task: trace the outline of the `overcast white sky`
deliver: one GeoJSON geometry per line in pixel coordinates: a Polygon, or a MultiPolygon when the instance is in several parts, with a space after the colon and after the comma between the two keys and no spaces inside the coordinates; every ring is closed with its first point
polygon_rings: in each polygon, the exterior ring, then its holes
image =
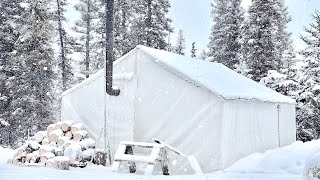
{"type": "MultiPolygon", "coordinates": [[[[188,55],[191,48],[191,45],[195,40],[198,51],[198,54],[205,48],[208,42],[209,37],[212,24],[211,12],[211,8],[210,4],[213,0],[170,0],[171,6],[170,16],[172,19],[174,28],[177,33],[179,29],[183,29],[186,40],[187,41],[186,46],[188,55]]],[[[286,0],[286,3],[289,9],[289,12],[292,18],[292,21],[289,25],[289,29],[293,34],[292,39],[294,40],[294,44],[297,49],[300,49],[304,47],[304,43],[299,39],[299,34],[303,32],[303,27],[308,25],[312,20],[311,16],[315,10],[320,10],[320,0],[286,0]]],[[[73,6],[79,0],[67,0],[70,4],[68,9],[67,16],[70,22],[75,21],[79,17],[78,13],[74,11],[73,6]]],[[[246,8],[251,4],[251,0],[243,0],[242,5],[246,8]]],[[[175,44],[176,40],[175,38],[175,34],[171,34],[171,43],[175,44]]],[[[74,23],[69,23],[66,25],[70,26],[74,23]]]]}
{"type": "MultiPolygon", "coordinates": [[[[211,13],[211,8],[210,4],[213,0],[171,0],[171,4],[172,6],[170,15],[173,20],[173,25],[176,32],[180,29],[183,29],[184,31],[187,43],[186,45],[188,53],[190,51],[192,42],[195,41],[198,49],[199,54],[206,46],[208,42],[210,31],[212,24],[211,13]]],[[[292,21],[289,25],[289,29],[293,34],[292,38],[297,49],[303,48],[304,44],[299,38],[299,33],[303,32],[303,27],[308,25],[312,20],[311,15],[316,9],[320,10],[320,0],[285,0],[289,8],[289,12],[292,18],[292,21]]],[[[251,4],[251,0],[243,0],[243,6],[246,7],[251,4]]],[[[171,41],[173,45],[176,42],[174,34],[171,41]]]]}

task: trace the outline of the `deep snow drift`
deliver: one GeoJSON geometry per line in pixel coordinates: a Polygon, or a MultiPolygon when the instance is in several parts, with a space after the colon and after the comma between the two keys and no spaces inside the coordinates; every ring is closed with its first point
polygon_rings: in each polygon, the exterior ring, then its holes
{"type": "Polygon", "coordinates": [[[248,179],[271,180],[280,180],[289,179],[287,180],[304,179],[303,174],[307,165],[308,167],[316,162],[320,161],[320,156],[318,155],[320,151],[320,140],[304,143],[296,142],[289,146],[268,151],[264,153],[256,153],[246,157],[238,161],[232,166],[223,171],[216,172],[209,174],[185,176],[147,176],[124,173],[112,173],[110,167],[94,166],[89,166],[88,168],[80,169],[72,168],[68,171],[64,171],[46,168],[26,167],[18,167],[6,164],[7,159],[11,158],[14,152],[13,150],[0,147],[0,180],[18,180],[33,179],[38,180],[48,179],[52,180],[57,179],[75,179],[79,180],[96,179],[165,179],[210,179],[214,180],[217,179],[221,180],[239,179],[243,180],[248,179]],[[319,159],[314,159],[318,157],[319,159]]]}

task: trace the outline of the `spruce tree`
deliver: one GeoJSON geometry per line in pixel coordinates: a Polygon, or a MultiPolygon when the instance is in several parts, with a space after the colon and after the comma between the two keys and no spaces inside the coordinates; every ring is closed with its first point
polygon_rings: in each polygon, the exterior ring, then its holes
{"type": "Polygon", "coordinates": [[[183,33],[183,31],[181,30],[179,30],[176,44],[175,49],[175,53],[182,55],[185,55],[185,39],[183,33]]]}
{"type": "Polygon", "coordinates": [[[294,58],[294,51],[292,46],[291,33],[287,31],[287,26],[291,19],[289,15],[287,6],[285,4],[285,0],[276,0],[275,3],[275,11],[274,15],[275,25],[274,42],[275,44],[276,56],[275,63],[277,67],[278,72],[279,71],[284,68],[288,68],[288,64],[287,62],[291,63],[293,58],[294,58]]]}
{"type": "Polygon", "coordinates": [[[304,87],[299,94],[300,95],[298,100],[297,109],[297,136],[299,140],[308,141],[306,140],[318,139],[320,136],[320,86],[320,76],[319,78],[320,70],[320,53],[319,49],[320,45],[320,36],[319,38],[320,30],[320,12],[316,11],[313,16],[315,22],[310,24],[311,27],[305,28],[306,35],[300,38],[306,43],[307,47],[301,52],[304,57],[304,65],[302,69],[302,73],[301,83],[304,87]]]}
{"type": "Polygon", "coordinates": [[[57,43],[60,49],[59,54],[57,58],[58,65],[60,70],[59,71],[59,79],[61,83],[61,88],[63,91],[69,88],[70,88],[74,81],[72,69],[71,64],[72,59],[70,57],[71,53],[73,53],[73,46],[75,43],[73,38],[69,35],[65,29],[65,25],[66,21],[65,14],[66,10],[67,0],[55,0],[55,5],[54,20],[56,21],[55,25],[58,36],[57,43]]]}
{"type": "MultiPolygon", "coordinates": [[[[2,0],[0,3],[0,65],[0,125],[0,140],[0,144],[9,145],[12,141],[11,127],[6,126],[10,121],[12,109],[11,102],[13,100],[12,93],[12,89],[10,89],[11,83],[11,79],[14,78],[14,70],[15,68],[12,61],[15,57],[15,44],[20,34],[16,30],[20,23],[21,19],[22,7],[20,6],[21,0],[2,0]]],[[[12,127],[16,124],[12,123],[12,127]]]]}
{"type": "Polygon", "coordinates": [[[210,41],[208,45],[209,50],[208,54],[210,61],[213,61],[221,63],[234,70],[234,67],[239,61],[241,50],[240,40],[241,36],[241,30],[240,30],[243,20],[243,16],[244,12],[241,6],[241,0],[215,0],[212,4],[212,15],[214,24],[211,31],[210,41]]]}
{"type": "Polygon", "coordinates": [[[130,24],[132,20],[133,11],[133,7],[132,4],[135,3],[130,0],[115,0],[114,9],[115,7],[114,14],[114,18],[115,16],[114,23],[114,43],[115,57],[118,58],[122,56],[131,50],[130,48],[133,46],[132,43],[129,38],[130,30],[130,24]]]}
{"type": "Polygon", "coordinates": [[[166,42],[166,38],[169,32],[172,32],[172,29],[170,25],[171,20],[168,16],[170,5],[169,0],[140,0],[136,1],[132,1],[135,8],[134,13],[134,19],[133,19],[130,33],[131,49],[140,44],[158,49],[167,49],[168,43],[166,42]]]}
{"type": "MultiPolygon", "coordinates": [[[[101,5],[98,0],[79,0],[80,2],[74,7],[81,15],[80,19],[78,20],[73,28],[76,33],[80,34],[78,41],[77,41],[79,45],[76,50],[84,56],[80,64],[84,64],[83,73],[88,78],[90,74],[94,73],[103,67],[103,58],[101,58],[101,53],[103,53],[101,47],[101,37],[98,32],[100,27],[98,23],[99,17],[99,12],[101,12],[101,5]]],[[[100,34],[104,34],[101,31],[100,34]]]]}
{"type": "Polygon", "coordinates": [[[192,45],[191,52],[191,56],[192,58],[196,58],[197,57],[196,52],[197,50],[195,46],[195,42],[193,42],[192,45]]]}
{"type": "Polygon", "coordinates": [[[275,18],[274,20],[275,8],[275,1],[269,0],[260,0],[258,1],[254,1],[250,7],[248,12],[249,16],[246,23],[243,28],[243,56],[251,70],[250,74],[251,74],[254,81],[260,81],[261,78],[266,76],[268,70],[276,69],[276,64],[275,60],[277,56],[276,47],[274,40],[275,18]]]}
{"type": "Polygon", "coordinates": [[[11,130],[10,133],[12,136],[12,141],[23,141],[27,136],[29,132],[34,133],[39,130],[44,129],[48,124],[52,123],[54,115],[52,101],[52,89],[54,77],[54,73],[52,69],[53,59],[53,49],[51,48],[52,40],[53,28],[50,23],[49,8],[50,0],[24,0],[23,3],[25,8],[22,14],[22,18],[23,20],[18,30],[20,34],[15,46],[15,57],[12,61],[14,69],[14,77],[11,78],[11,82],[8,88],[10,88],[12,92],[12,100],[10,103],[11,109],[9,122],[11,130]]]}

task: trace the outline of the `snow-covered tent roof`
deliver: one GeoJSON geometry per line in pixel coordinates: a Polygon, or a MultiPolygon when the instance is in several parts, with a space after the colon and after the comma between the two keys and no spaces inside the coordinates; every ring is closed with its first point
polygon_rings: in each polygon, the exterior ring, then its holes
{"type": "MultiPolygon", "coordinates": [[[[115,67],[116,65],[137,50],[141,50],[154,59],[156,63],[168,70],[172,73],[197,86],[205,89],[225,99],[230,100],[240,99],[249,100],[257,100],[265,102],[271,102],[288,103],[292,104],[296,103],[294,100],[256,82],[248,78],[243,76],[219,63],[208,62],[197,59],[191,58],[166,51],[162,50],[158,50],[140,45],[133,50],[113,63],[115,67]]],[[[93,80],[94,80],[103,75],[104,71],[100,70],[99,72],[70,89],[64,92],[63,94],[68,94],[93,80]]],[[[116,79],[118,75],[114,75],[116,79]]]]}
{"type": "Polygon", "coordinates": [[[295,103],[295,100],[281,94],[254,81],[248,78],[241,75],[234,71],[219,63],[213,63],[191,58],[173,53],[161,50],[150,48],[143,46],[138,46],[137,48],[151,56],[154,57],[157,63],[165,67],[173,73],[190,82],[211,92],[228,100],[240,99],[251,100],[257,100],[266,102],[270,102],[295,103]]]}

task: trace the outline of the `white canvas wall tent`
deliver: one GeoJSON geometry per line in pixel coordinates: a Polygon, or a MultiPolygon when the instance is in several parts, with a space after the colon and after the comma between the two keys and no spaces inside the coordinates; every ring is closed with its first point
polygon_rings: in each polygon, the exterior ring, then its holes
{"type": "MultiPolygon", "coordinates": [[[[239,159],[253,152],[262,152],[269,149],[287,145],[295,141],[295,101],[251,80],[237,73],[218,63],[212,63],[142,46],[138,46],[126,55],[114,62],[114,84],[121,89],[120,96],[107,96],[104,90],[104,70],[99,71],[88,79],[63,93],[62,106],[62,118],[81,121],[87,125],[91,134],[97,140],[102,133],[105,121],[107,125],[107,131],[112,153],[114,153],[120,141],[128,140],[150,142],[152,138],[160,139],[185,153],[194,155],[198,160],[204,172],[210,172],[226,168],[239,159]]],[[[179,165],[181,159],[172,156],[171,160],[177,159],[177,163],[173,163],[170,168],[175,172],[186,173],[186,168],[179,165]]],[[[102,147],[104,142],[101,137],[100,143],[102,147]]]]}

